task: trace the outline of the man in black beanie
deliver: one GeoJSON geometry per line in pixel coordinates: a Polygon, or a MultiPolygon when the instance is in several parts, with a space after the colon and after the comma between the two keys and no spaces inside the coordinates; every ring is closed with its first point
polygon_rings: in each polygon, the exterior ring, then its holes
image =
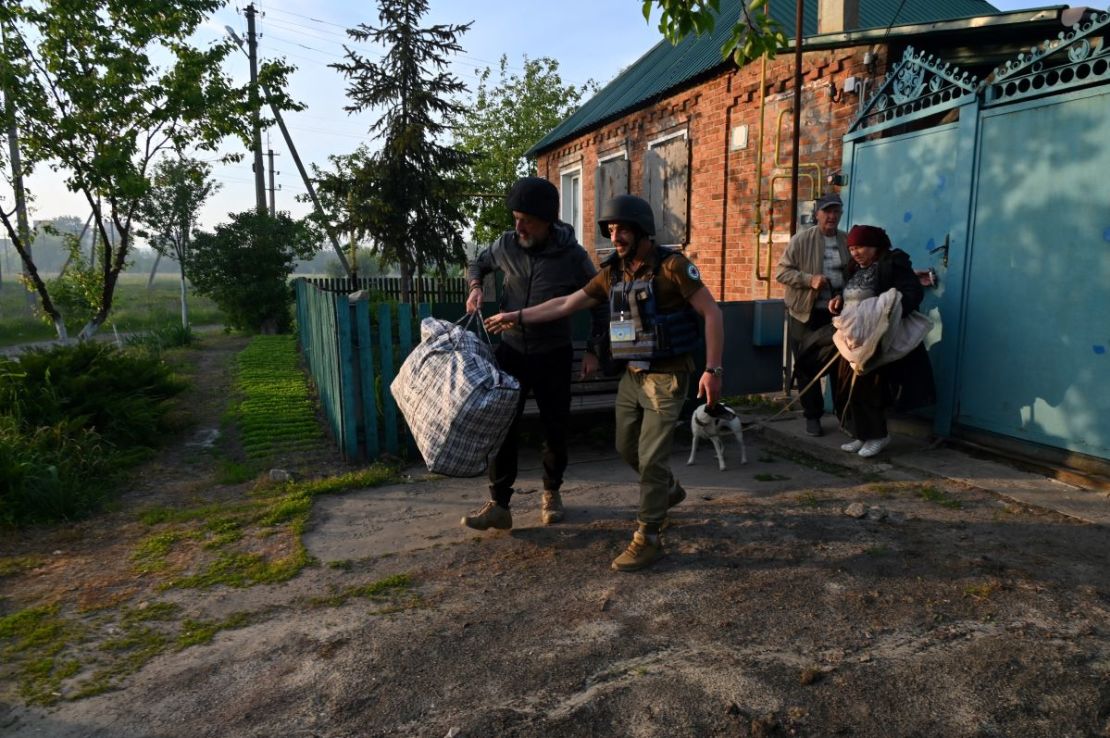
{"type": "MultiPolygon", "coordinates": [[[[569,419],[571,370],[573,358],[570,323],[568,319],[533,326],[519,325],[503,334],[495,355],[501,368],[518,379],[521,385],[520,401],[505,440],[489,469],[490,499],[482,508],[462,518],[462,525],[479,530],[512,528],[510,502],[517,473],[518,440],[517,431],[526,398],[530,391],[536,400],[544,435],[542,457],[544,490],[541,517],[544,525],[560,522],[564,515],[560,492],[567,463],[567,430],[569,419]]],[[[481,252],[468,268],[469,293],[466,310],[472,313],[480,309],[483,298],[482,282],[487,274],[499,269],[503,274],[503,291],[499,311],[515,311],[575,292],[591,280],[597,271],[587,252],[578,244],[573,227],[558,220],[559,192],[551,182],[539,177],[523,177],[514,184],[507,197],[507,207],[512,213],[515,228],[504,233],[495,243],[481,252]]],[[[591,346],[583,358],[582,371],[585,377],[597,370],[598,362],[592,348],[596,341],[607,335],[608,309],[604,303],[592,309],[591,346]]]]}

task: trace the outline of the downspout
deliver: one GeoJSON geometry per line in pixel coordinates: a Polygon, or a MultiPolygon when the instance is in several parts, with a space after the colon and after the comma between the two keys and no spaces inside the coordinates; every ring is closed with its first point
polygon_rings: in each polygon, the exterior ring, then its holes
{"type": "MultiPolygon", "coordinates": [[[[726,262],[727,256],[728,213],[729,202],[728,193],[730,170],[731,138],[731,129],[732,113],[736,105],[734,97],[726,110],[726,117],[724,135],[724,155],[721,238],[720,259],[720,292],[719,301],[723,302],[726,296],[727,278],[726,262]]],[[[733,81],[736,74],[735,70],[729,74],[726,90],[728,96],[732,98],[733,81]]]]}
{"type": "MultiPolygon", "coordinates": [[[[759,125],[755,172],[756,186],[754,202],[754,213],[753,228],[755,239],[755,256],[754,263],[756,280],[760,279],[759,269],[761,223],[762,175],[764,138],[767,61],[766,54],[761,59],[761,70],[759,91],[759,125]]],[[[766,288],[766,298],[770,299],[771,287],[770,278],[768,278],[766,288]]],[[[770,241],[769,243],[768,263],[770,267],[770,241]]]]}
{"type": "Polygon", "coordinates": [[[789,231],[791,238],[795,235],[797,228],[798,182],[800,150],[800,121],[802,98],[803,73],[802,69],[803,59],[802,51],[804,7],[803,0],[796,0],[796,29],[794,41],[795,46],[794,63],[794,100],[792,140],[793,144],[791,173],[792,177],[791,195],[789,216],[790,220],[790,227],[789,231]]]}

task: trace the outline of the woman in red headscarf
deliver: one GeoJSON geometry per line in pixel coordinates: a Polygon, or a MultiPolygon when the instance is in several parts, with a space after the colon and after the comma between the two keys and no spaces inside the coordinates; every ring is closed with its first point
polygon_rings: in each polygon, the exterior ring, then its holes
{"type": "Polygon", "coordinates": [[[929,325],[927,318],[915,313],[924,296],[924,288],[905,251],[893,248],[886,232],[877,226],[858,225],[849,230],[847,244],[851,259],[843,292],[828,303],[837,329],[836,342],[841,353],[836,372],[838,391],[834,394],[841,423],[854,439],[840,448],[867,457],[875,456],[890,443],[885,411],[892,406],[905,410],[932,404],[936,400],[932,372],[922,339],[929,325]]]}

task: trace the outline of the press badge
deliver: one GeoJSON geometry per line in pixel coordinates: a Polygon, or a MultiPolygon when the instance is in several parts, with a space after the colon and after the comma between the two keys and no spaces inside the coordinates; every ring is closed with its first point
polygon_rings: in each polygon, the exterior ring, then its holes
{"type": "Polygon", "coordinates": [[[617,343],[634,342],[636,338],[635,323],[633,320],[616,320],[610,322],[610,339],[612,343],[617,343]]]}

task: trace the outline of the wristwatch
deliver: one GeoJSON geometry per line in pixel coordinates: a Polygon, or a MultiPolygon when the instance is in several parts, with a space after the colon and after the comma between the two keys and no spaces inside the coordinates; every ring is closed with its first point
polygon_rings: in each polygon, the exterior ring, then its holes
{"type": "Polygon", "coordinates": [[[706,367],[704,371],[715,376],[719,377],[723,377],[724,372],[724,368],[720,366],[716,367],[706,367]]]}

